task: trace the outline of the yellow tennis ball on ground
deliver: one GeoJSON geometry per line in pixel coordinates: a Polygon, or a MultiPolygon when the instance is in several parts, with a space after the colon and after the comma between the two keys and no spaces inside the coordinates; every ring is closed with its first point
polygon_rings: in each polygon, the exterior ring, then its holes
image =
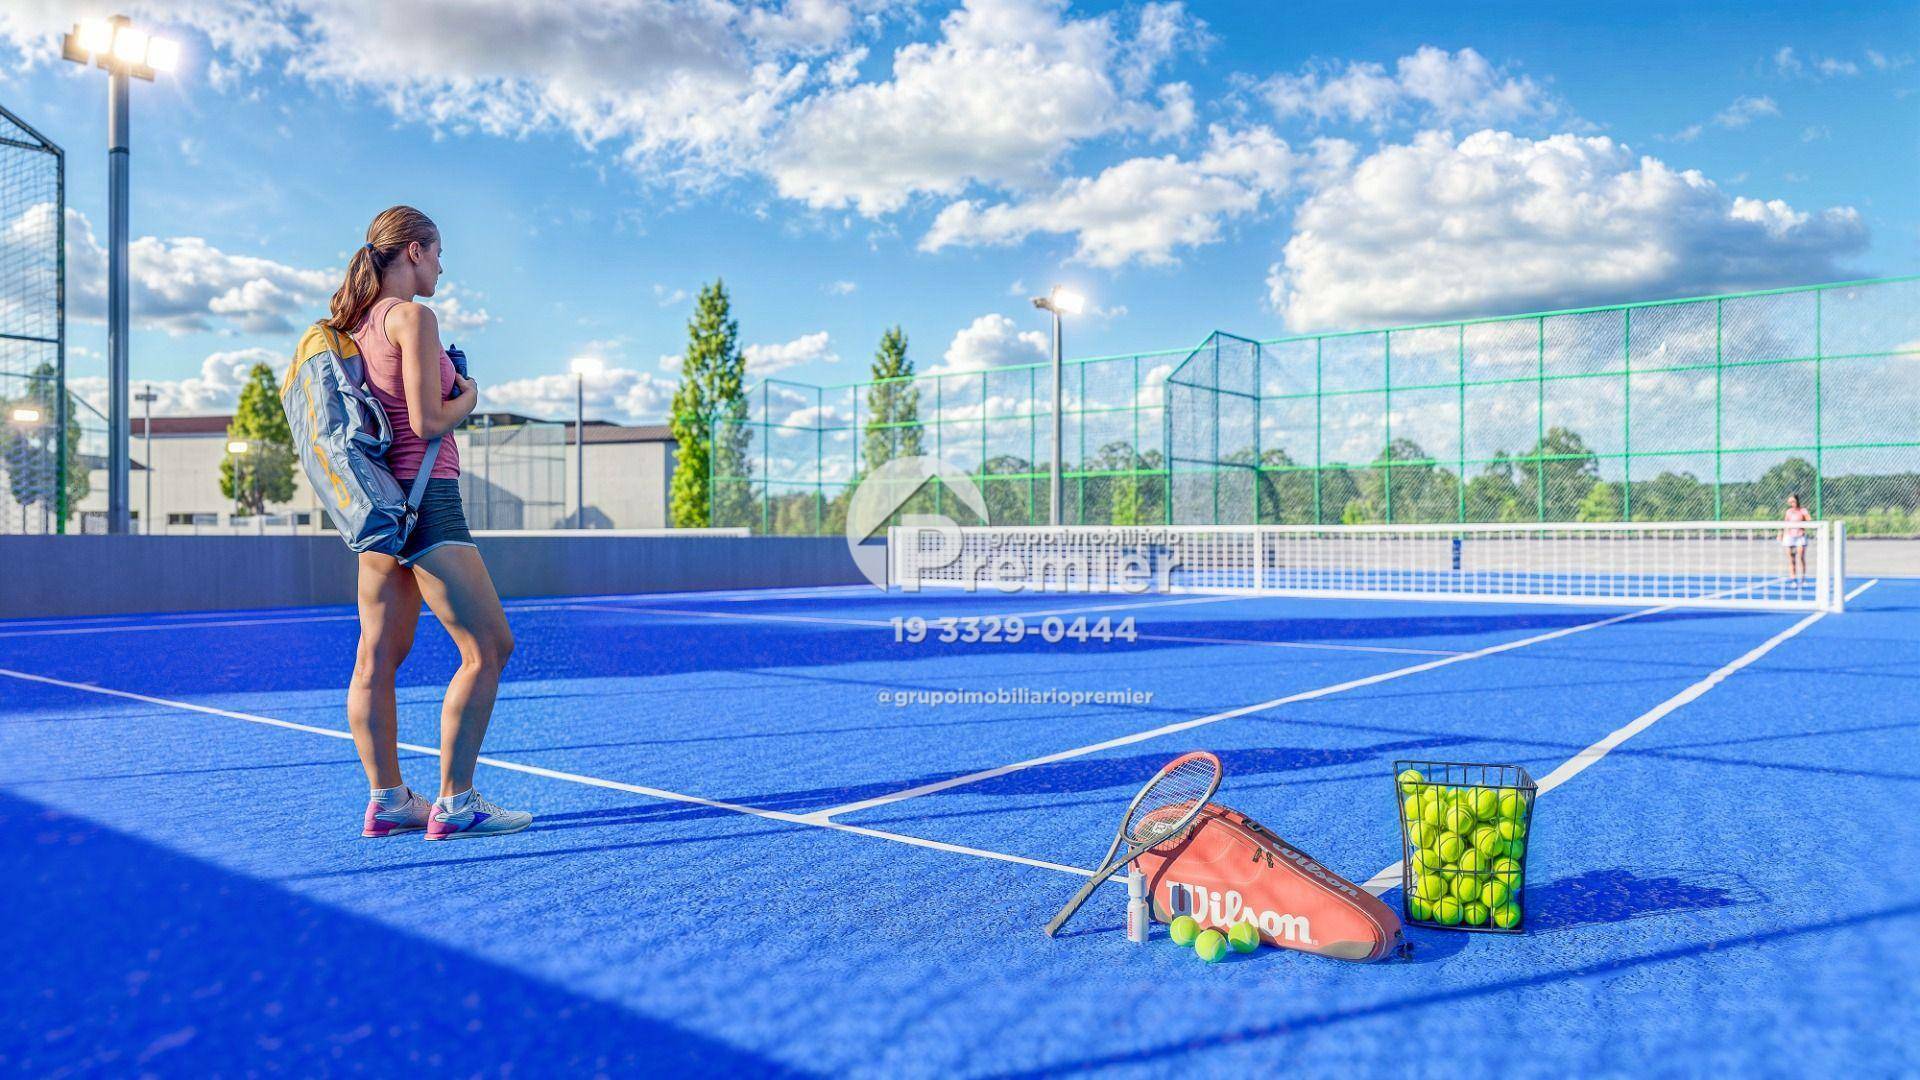
{"type": "Polygon", "coordinates": [[[1466,849],[1466,844],[1458,834],[1451,832],[1446,832],[1441,835],[1434,848],[1444,862],[1456,862],[1466,849]]]}
{"type": "Polygon", "coordinates": [[[1235,952],[1250,953],[1258,949],[1261,943],[1260,931],[1252,922],[1241,922],[1232,927],[1227,936],[1229,945],[1235,952]]]}
{"type": "Polygon", "coordinates": [[[1197,921],[1188,915],[1181,915],[1174,918],[1169,925],[1169,937],[1175,943],[1182,946],[1189,946],[1194,942],[1200,931],[1197,921]]]}
{"type": "Polygon", "coordinates": [[[1510,929],[1518,925],[1521,920],[1521,911],[1518,903],[1510,901],[1497,907],[1492,910],[1491,918],[1494,925],[1503,929],[1510,929]]]}
{"type": "Polygon", "coordinates": [[[1479,879],[1475,875],[1462,872],[1454,875],[1450,889],[1452,896],[1463,903],[1477,898],[1480,891],[1479,879]]]}
{"type": "Polygon", "coordinates": [[[1434,904],[1434,919],[1443,925],[1451,926],[1459,924],[1464,914],[1462,903],[1450,897],[1441,899],[1434,904]]]}
{"type": "Polygon", "coordinates": [[[1486,882],[1482,887],[1479,900],[1490,909],[1497,909],[1506,902],[1511,895],[1511,891],[1507,883],[1497,878],[1486,882]]]}
{"type": "Polygon", "coordinates": [[[1433,917],[1433,907],[1430,902],[1416,895],[1407,897],[1407,912],[1410,918],[1419,921],[1431,921],[1433,917]]]}
{"type": "Polygon", "coordinates": [[[1499,812],[1500,796],[1498,791],[1492,788],[1479,788],[1474,790],[1471,797],[1473,811],[1480,819],[1493,819],[1499,812]]]}
{"type": "Polygon", "coordinates": [[[1467,925],[1476,926],[1486,925],[1490,915],[1490,909],[1478,900],[1468,902],[1463,905],[1463,920],[1467,925]]]}
{"type": "Polygon", "coordinates": [[[1195,951],[1202,960],[1208,963],[1215,963],[1224,956],[1228,948],[1226,936],[1214,929],[1207,929],[1200,932],[1194,941],[1195,951]]]}
{"type": "Polygon", "coordinates": [[[1449,808],[1444,814],[1443,821],[1448,831],[1465,836],[1470,834],[1475,826],[1476,820],[1471,810],[1463,806],[1456,805],[1449,808]]]}

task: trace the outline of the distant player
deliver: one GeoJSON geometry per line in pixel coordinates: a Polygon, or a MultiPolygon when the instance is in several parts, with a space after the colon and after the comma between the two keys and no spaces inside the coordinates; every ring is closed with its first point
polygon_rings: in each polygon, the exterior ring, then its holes
{"type": "MultiPolygon", "coordinates": [[[[1800,585],[1807,576],[1806,565],[1807,536],[1805,529],[1790,525],[1781,533],[1781,542],[1786,551],[1789,567],[1789,584],[1800,585]]],[[[1798,494],[1789,494],[1783,521],[1790,523],[1812,521],[1812,515],[1802,505],[1798,494]]]]}
{"type": "Polygon", "coordinates": [[[441,436],[414,528],[397,557],[369,551],[358,556],[359,645],[347,699],[348,723],[372,789],[362,835],[374,837],[424,830],[428,841],[493,835],[526,829],[533,815],[496,806],[473,791],[473,774],[513,638],[493,583],[467,528],[459,490],[460,463],[452,432],[472,412],[478,396],[474,381],[459,372],[440,342],[435,315],[414,297],[432,297],[441,271],[441,237],[435,224],[417,209],[396,205],[375,217],[331,304],[330,325],[352,336],[365,363],[367,383],[393,425],[388,465],[404,491],[423,467],[428,441],[441,436]],[[423,599],[453,640],[462,661],[446,691],[441,711],[438,798],[430,802],[404,785],[397,757],[396,673],[412,645],[423,599]]]}

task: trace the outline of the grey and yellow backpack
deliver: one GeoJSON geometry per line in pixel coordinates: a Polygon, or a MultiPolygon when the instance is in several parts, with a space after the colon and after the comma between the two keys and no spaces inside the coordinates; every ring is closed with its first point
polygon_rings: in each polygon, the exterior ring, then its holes
{"type": "Polygon", "coordinates": [[[422,465],[409,490],[403,490],[387,464],[386,455],[392,440],[392,427],[382,407],[365,385],[365,365],[352,338],[324,322],[317,322],[303,335],[283,384],[282,402],[303,468],[335,528],[353,551],[397,555],[411,532],[442,439],[437,437],[428,442],[422,465]]]}

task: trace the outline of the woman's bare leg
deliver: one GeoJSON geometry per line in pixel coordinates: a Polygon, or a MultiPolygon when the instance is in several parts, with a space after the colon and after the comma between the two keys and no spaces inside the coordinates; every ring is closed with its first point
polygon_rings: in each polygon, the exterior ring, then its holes
{"type": "Polygon", "coordinates": [[[471,789],[476,759],[487,730],[502,670],[515,645],[495,587],[476,549],[460,545],[447,545],[428,551],[413,564],[420,593],[452,637],[461,655],[461,665],[449,686],[443,703],[441,729],[441,797],[451,796],[471,789]]]}
{"type": "Polygon", "coordinates": [[[411,649],[422,599],[412,572],[387,555],[361,554],[358,561],[358,604],[361,632],[347,702],[348,722],[371,788],[395,788],[403,784],[397,756],[396,674],[399,666],[411,649]]]}

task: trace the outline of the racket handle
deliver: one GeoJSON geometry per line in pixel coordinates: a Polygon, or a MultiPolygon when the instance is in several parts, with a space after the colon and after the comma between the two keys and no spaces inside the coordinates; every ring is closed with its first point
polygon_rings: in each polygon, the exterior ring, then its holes
{"type": "Polygon", "coordinates": [[[1109,865],[1096,871],[1044,928],[1045,935],[1052,937],[1084,903],[1098,887],[1114,873],[1118,865],[1109,865]]]}
{"type": "Polygon", "coordinates": [[[1127,876],[1127,884],[1129,897],[1127,911],[1127,934],[1129,941],[1136,943],[1147,943],[1150,935],[1151,907],[1147,897],[1145,876],[1136,867],[1129,865],[1127,876]]]}

